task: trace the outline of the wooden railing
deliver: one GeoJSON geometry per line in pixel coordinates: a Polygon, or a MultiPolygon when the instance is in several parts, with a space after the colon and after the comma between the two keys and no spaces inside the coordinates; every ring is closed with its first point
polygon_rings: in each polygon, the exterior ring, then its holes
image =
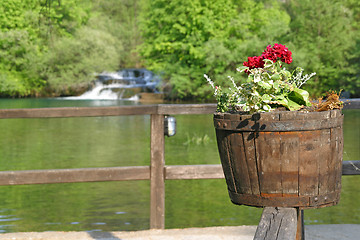
{"type": "MultiPolygon", "coordinates": [[[[176,179],[219,179],[224,178],[223,172],[220,164],[214,165],[173,165],[169,166],[165,165],[164,142],[164,115],[191,114],[212,114],[216,108],[216,104],[160,104],[158,105],[130,106],[106,107],[40,108],[38,109],[0,109],[0,119],[17,118],[56,118],[79,117],[93,117],[137,115],[150,115],[151,127],[151,134],[150,141],[151,147],[150,156],[150,166],[107,167],[100,168],[63,169],[41,170],[9,171],[0,171],[0,185],[42,184],[57,183],[93,182],[110,181],[141,180],[150,180],[150,229],[165,229],[165,180],[176,179]]],[[[343,175],[353,175],[360,174],[360,161],[347,161],[343,163],[343,175]]]]}

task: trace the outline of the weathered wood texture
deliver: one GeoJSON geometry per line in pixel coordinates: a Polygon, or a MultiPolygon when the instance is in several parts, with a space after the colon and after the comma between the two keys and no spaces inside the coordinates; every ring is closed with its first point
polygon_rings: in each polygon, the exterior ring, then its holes
{"type": "Polygon", "coordinates": [[[87,182],[115,181],[136,180],[150,180],[150,166],[134,166],[132,167],[119,167],[97,168],[68,169],[35,170],[17,171],[0,171],[0,185],[11,185],[34,184],[64,183],[87,182]]]}
{"type": "Polygon", "coordinates": [[[215,165],[169,165],[165,166],[165,179],[168,180],[193,179],[223,179],[224,175],[222,170],[221,165],[217,164],[215,165]]]}
{"type": "Polygon", "coordinates": [[[337,204],[340,196],[341,183],[343,142],[342,124],[343,116],[339,110],[331,110],[333,111],[304,113],[287,111],[247,115],[224,113],[214,114],[214,120],[220,156],[230,196],[233,203],[253,206],[294,207],[310,208],[327,206],[337,204]]]}
{"type": "MultiPolygon", "coordinates": [[[[11,118],[53,118],[76,117],[94,117],[111,116],[134,115],[166,114],[211,114],[215,112],[216,108],[216,104],[158,104],[156,105],[126,106],[106,107],[71,107],[55,108],[21,109],[0,109],[0,119],[11,118]]],[[[360,109],[360,101],[345,101],[344,105],[344,109],[360,109]]]]}
{"type": "Polygon", "coordinates": [[[342,175],[360,175],[360,161],[358,160],[356,161],[344,161],[342,167],[342,175]]]}
{"type": "Polygon", "coordinates": [[[76,107],[54,108],[23,109],[0,109],[0,119],[13,118],[55,118],[78,117],[94,117],[113,116],[136,115],[166,114],[210,114],[215,112],[216,108],[216,104],[159,104],[157,105],[127,106],[107,107],[76,107]]]}
{"type": "Polygon", "coordinates": [[[347,99],[343,100],[344,104],[343,105],[344,109],[360,109],[360,103],[359,99],[347,99]]]}
{"type": "Polygon", "coordinates": [[[110,107],[73,107],[55,108],[21,109],[0,109],[0,118],[54,118],[77,117],[89,117],[108,116],[131,115],[139,115],[150,114],[156,112],[157,106],[153,105],[146,106],[140,106],[135,108],[132,106],[110,107]]]}
{"type": "Polygon", "coordinates": [[[305,236],[304,219],[304,210],[297,208],[296,207],[297,217],[297,225],[296,240],[305,240],[305,236]]]}
{"type": "MultiPolygon", "coordinates": [[[[74,169],[58,169],[36,170],[14,171],[0,171],[0,185],[44,184],[61,183],[94,182],[111,181],[146,180],[150,180],[150,166],[129,166],[127,167],[90,168],[74,169]]],[[[165,165],[164,169],[165,175],[165,180],[205,179],[223,179],[224,175],[222,167],[219,163],[212,165],[165,165]]],[[[344,161],[342,169],[343,175],[360,175],[360,161],[344,161]]]]}
{"type": "Polygon", "coordinates": [[[297,214],[297,210],[294,208],[265,207],[262,214],[261,219],[257,228],[254,238],[254,240],[295,240],[297,231],[297,223],[298,219],[297,214]]]}
{"type": "MultiPolygon", "coordinates": [[[[106,107],[71,107],[55,108],[21,109],[0,109],[0,119],[5,118],[53,118],[76,117],[93,117],[110,116],[133,115],[167,114],[211,114],[215,112],[216,108],[216,104],[158,104],[156,105],[126,106],[106,107]]],[[[360,101],[346,101],[344,104],[344,109],[360,109],[360,101]]]]}
{"type": "Polygon", "coordinates": [[[165,229],[165,223],[164,219],[165,215],[165,178],[164,169],[165,165],[164,146],[164,115],[151,115],[151,151],[150,174],[150,214],[150,229],[165,229]]]}
{"type": "Polygon", "coordinates": [[[159,106],[158,104],[157,114],[185,114],[211,114],[215,112],[216,110],[216,104],[160,104],[159,106]]]}

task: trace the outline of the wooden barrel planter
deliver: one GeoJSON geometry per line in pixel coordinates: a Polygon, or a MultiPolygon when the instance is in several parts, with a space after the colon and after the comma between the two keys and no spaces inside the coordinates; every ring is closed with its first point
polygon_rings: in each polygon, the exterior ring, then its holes
{"type": "Polygon", "coordinates": [[[343,116],[340,110],[333,110],[321,112],[311,112],[283,111],[245,115],[238,113],[214,113],[214,120],[219,152],[231,202],[235,204],[262,207],[298,207],[303,209],[329,206],[337,204],[340,198],[342,167],[343,139],[343,116]]]}

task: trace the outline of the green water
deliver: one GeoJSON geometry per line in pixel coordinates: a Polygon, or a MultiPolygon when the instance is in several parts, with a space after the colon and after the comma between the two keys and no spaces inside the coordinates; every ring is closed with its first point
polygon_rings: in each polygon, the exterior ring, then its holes
{"type": "MultiPolygon", "coordinates": [[[[39,119],[0,119],[0,171],[13,170],[48,169],[99,167],[132,166],[150,165],[150,116],[124,116],[118,117],[39,119]]],[[[149,228],[149,205],[150,185],[148,181],[126,181],[118,182],[59,184],[12,186],[0,186],[0,232],[43,231],[103,231],[140,230],[149,228]]],[[[166,228],[172,228],[241,225],[258,225],[262,209],[232,205],[227,194],[225,180],[172,180],[166,182],[166,228]]],[[[177,135],[165,140],[165,152],[166,164],[171,165],[198,164],[218,164],[219,160],[211,115],[178,115],[177,120],[177,135]]],[[[343,176],[343,188],[340,205],[332,207],[305,211],[305,224],[316,224],[360,223],[360,195],[359,190],[360,176],[343,176]]],[[[133,105],[133,102],[111,101],[78,101],[47,99],[0,99],[0,108],[56,107],[133,105]]],[[[345,110],[344,137],[344,160],[360,160],[360,110],[345,110]]]]}

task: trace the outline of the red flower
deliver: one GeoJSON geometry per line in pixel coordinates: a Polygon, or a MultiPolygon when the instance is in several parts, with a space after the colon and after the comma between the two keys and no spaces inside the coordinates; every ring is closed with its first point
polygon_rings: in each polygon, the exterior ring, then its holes
{"type": "Polygon", "coordinates": [[[270,46],[272,45],[267,46],[267,47],[263,53],[264,58],[268,59],[274,62],[278,61],[278,57],[281,61],[286,63],[289,64],[292,62],[292,56],[291,58],[292,52],[284,45],[283,45],[275,43],[273,47],[270,46]]]}
{"type": "Polygon", "coordinates": [[[249,67],[249,69],[258,68],[262,68],[264,67],[264,63],[263,59],[265,59],[261,56],[256,56],[252,57],[248,57],[248,62],[244,62],[243,65],[249,67]]]}
{"type": "Polygon", "coordinates": [[[248,57],[248,61],[243,63],[243,65],[249,67],[249,69],[258,68],[263,68],[264,66],[264,59],[268,59],[274,62],[275,62],[279,59],[283,62],[290,64],[292,61],[292,52],[284,45],[280,45],[282,44],[275,43],[273,47],[270,46],[272,45],[268,45],[266,49],[264,51],[261,56],[248,57]]]}

